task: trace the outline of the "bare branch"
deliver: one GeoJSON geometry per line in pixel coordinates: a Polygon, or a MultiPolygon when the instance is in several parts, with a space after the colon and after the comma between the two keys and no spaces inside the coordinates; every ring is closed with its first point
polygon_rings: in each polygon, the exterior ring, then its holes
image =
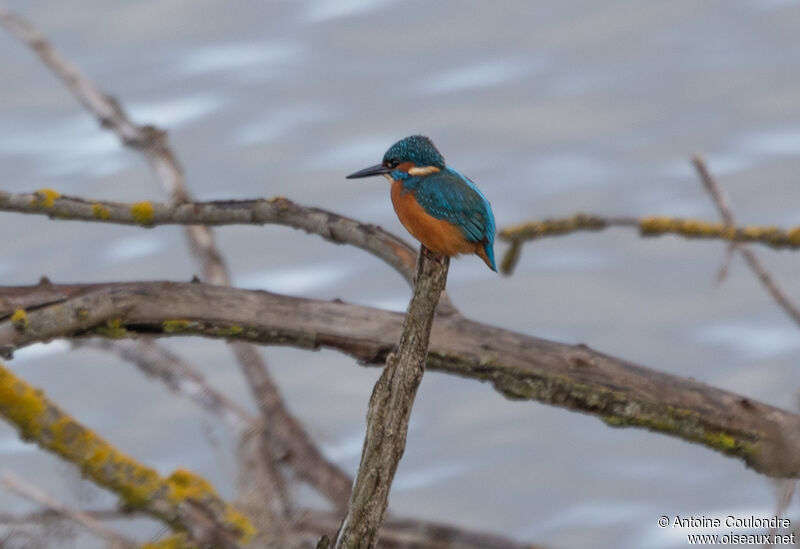
{"type": "Polygon", "coordinates": [[[429,256],[424,247],[420,255],[413,295],[403,322],[403,331],[396,351],[389,355],[382,373],[373,390],[367,415],[367,428],[361,459],[347,511],[335,543],[335,548],[371,548],[376,546],[379,532],[388,504],[388,495],[397,467],[405,449],[408,425],[417,390],[422,380],[427,358],[430,334],[439,297],[446,284],[449,261],[448,257],[437,258],[429,256]]]}
{"type": "MultiPolygon", "coordinates": [[[[416,255],[406,243],[376,227],[358,222],[321,209],[302,206],[282,197],[252,200],[199,202],[169,205],[152,202],[128,203],[93,201],[81,198],[61,196],[55,191],[44,189],[34,193],[17,194],[0,191],[0,210],[29,214],[47,215],[52,218],[146,226],[195,224],[218,225],[249,224],[280,224],[318,234],[330,242],[351,244],[375,255],[391,265],[410,281],[409,262],[415,261],[416,255]]],[[[566,235],[580,231],[598,231],[614,227],[637,228],[642,236],[660,236],[671,234],[693,239],[719,239],[735,243],[756,243],[778,249],[800,249],[800,227],[784,229],[767,226],[749,226],[737,227],[722,223],[691,219],[655,216],[638,218],[628,217],[606,217],[589,214],[577,214],[571,217],[534,221],[502,230],[498,235],[513,244],[503,261],[507,264],[515,261],[524,242],[541,238],[566,235]]]]}
{"type": "Polygon", "coordinates": [[[80,524],[109,543],[113,549],[131,549],[137,545],[134,541],[114,531],[98,521],[95,517],[76,509],[70,508],[52,498],[37,487],[27,483],[12,475],[5,474],[2,479],[4,486],[8,489],[30,500],[43,506],[51,511],[80,524]]]}
{"type": "MultiPolygon", "coordinates": [[[[432,330],[427,368],[491,382],[498,391],[511,398],[538,401],[595,415],[611,426],[635,426],[675,436],[742,459],[756,471],[775,477],[794,477],[800,475],[800,416],[695,381],[659,372],[603,354],[582,345],[572,346],[553,342],[478,323],[457,315],[439,316],[432,330]]],[[[322,347],[337,349],[367,364],[383,364],[400,337],[403,315],[357,305],[284,296],[265,292],[216,287],[199,283],[141,282],[109,284],[0,287],[0,347],[8,351],[32,343],[62,337],[102,334],[106,337],[134,337],[138,332],[150,335],[199,335],[315,349],[322,347]],[[10,315],[16,310],[20,311],[15,324],[10,315]],[[17,309],[25,302],[29,310],[17,309]],[[37,308],[37,293],[43,305],[37,308]]]]}
{"type": "Polygon", "coordinates": [[[85,200],[81,198],[62,196],[54,190],[43,189],[34,193],[22,194],[0,192],[0,211],[49,216],[54,219],[134,225],[150,227],[160,225],[189,225],[193,224],[218,225],[247,224],[257,225],[274,224],[288,226],[321,236],[329,242],[353,245],[378,257],[397,270],[407,282],[412,283],[417,254],[409,244],[376,226],[362,223],[319,208],[302,206],[282,197],[267,199],[171,204],[150,202],[130,203],[85,200]]]}
{"type": "MultiPolygon", "coordinates": [[[[70,520],[69,518],[56,512],[51,509],[43,509],[43,510],[20,514],[8,513],[0,513],[0,524],[5,525],[17,525],[43,523],[55,520],[70,520]]],[[[82,509],[80,512],[91,517],[95,520],[99,521],[106,520],[115,520],[129,518],[136,516],[134,513],[118,509],[82,509]]]]}
{"type": "Polygon", "coordinates": [[[513,271],[525,242],[546,237],[561,236],[580,231],[598,231],[613,227],[634,228],[639,230],[641,236],[650,237],[672,234],[689,239],[720,239],[735,243],[756,243],[778,249],[783,248],[796,249],[800,248],[800,227],[785,229],[768,226],[749,226],[739,227],[731,226],[726,223],[714,223],[696,219],[687,219],[664,216],[649,216],[640,218],[628,217],[609,217],[580,213],[571,217],[533,221],[504,229],[499,234],[500,238],[511,243],[502,261],[501,270],[507,275],[513,271]]]}
{"type": "Polygon", "coordinates": [[[250,522],[234,509],[221,500],[211,485],[204,479],[186,470],[177,470],[167,478],[161,477],[158,472],[137,462],[79,423],[60,409],[39,390],[31,386],[0,364],[0,414],[17,428],[23,438],[34,441],[42,448],[79,467],[84,476],[117,494],[124,506],[145,512],[163,521],[167,525],[185,530],[191,540],[199,544],[215,544],[227,548],[237,547],[252,535],[250,522]]]}
{"type": "MultiPolygon", "coordinates": [[[[734,241],[732,244],[741,254],[749,268],[756,274],[764,287],[783,310],[788,315],[793,319],[796,324],[800,325],[800,311],[781,289],[761,263],[755,253],[750,247],[734,241]]],[[[692,162],[705,188],[713,200],[726,225],[730,227],[735,227],[735,220],[724,192],[709,171],[704,160],[699,156],[693,156],[692,162]]]]}

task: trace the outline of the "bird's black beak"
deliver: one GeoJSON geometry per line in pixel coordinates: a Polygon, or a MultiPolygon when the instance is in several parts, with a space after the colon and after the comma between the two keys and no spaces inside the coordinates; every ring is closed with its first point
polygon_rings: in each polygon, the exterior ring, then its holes
{"type": "Polygon", "coordinates": [[[378,164],[361,170],[346,176],[347,179],[352,179],[361,178],[378,175],[382,175],[390,173],[391,169],[387,167],[382,164],[378,164]]]}

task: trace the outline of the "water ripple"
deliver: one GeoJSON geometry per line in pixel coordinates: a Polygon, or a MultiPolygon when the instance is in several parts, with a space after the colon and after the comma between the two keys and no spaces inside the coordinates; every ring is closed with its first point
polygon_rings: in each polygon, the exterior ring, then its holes
{"type": "Polygon", "coordinates": [[[737,140],[736,148],[742,153],[761,157],[774,156],[792,156],[800,154],[800,128],[791,128],[789,129],[775,129],[750,133],[737,140]]]}
{"type": "Polygon", "coordinates": [[[117,239],[112,243],[110,247],[103,252],[103,259],[110,263],[114,263],[134,260],[153,255],[166,248],[167,244],[163,240],[151,235],[140,235],[117,239]]]}
{"type": "Polygon", "coordinates": [[[317,22],[363,14],[376,10],[390,3],[392,0],[313,0],[306,5],[305,16],[308,21],[317,22]]]}
{"type": "Polygon", "coordinates": [[[448,462],[416,468],[409,471],[404,469],[399,472],[392,485],[392,490],[399,491],[413,490],[430,486],[436,483],[444,481],[467,474],[473,468],[463,461],[448,461],[448,462]]]}
{"type": "Polygon", "coordinates": [[[324,120],[328,120],[334,117],[334,111],[315,105],[305,105],[301,107],[288,107],[276,112],[271,112],[256,116],[234,131],[233,142],[239,145],[248,145],[277,140],[293,130],[324,120]]]}
{"type": "Polygon", "coordinates": [[[277,43],[255,42],[257,43],[224,43],[199,48],[185,53],[178,58],[177,62],[180,73],[189,76],[203,75],[228,71],[239,71],[265,65],[285,62],[295,57],[299,51],[298,47],[290,44],[282,43],[277,43]]]}
{"type": "Polygon", "coordinates": [[[500,61],[492,61],[475,64],[449,70],[423,81],[419,88],[420,92],[427,94],[445,94],[478,88],[495,86],[519,78],[534,69],[531,64],[513,60],[502,60],[500,61]]]}
{"type": "Polygon", "coordinates": [[[722,322],[712,325],[693,328],[690,336],[693,340],[708,344],[722,345],[746,359],[764,359],[781,355],[800,349],[800,341],[797,337],[796,328],[790,325],[766,325],[762,323],[736,322],[722,322]]]}
{"type": "Polygon", "coordinates": [[[348,264],[336,263],[317,263],[319,264],[301,266],[279,270],[272,269],[235,277],[235,285],[239,287],[265,289],[276,292],[288,294],[303,294],[315,290],[332,287],[345,280],[352,275],[354,267],[348,264]]]}
{"type": "Polygon", "coordinates": [[[134,120],[169,128],[174,129],[195,121],[211,113],[220,109],[223,104],[223,99],[210,94],[199,94],[143,103],[132,103],[130,107],[131,116],[134,120]]]}
{"type": "Polygon", "coordinates": [[[0,133],[0,154],[15,156],[47,159],[37,163],[37,169],[44,177],[57,177],[74,173],[84,175],[105,176],[121,170],[126,164],[121,145],[116,137],[110,133],[99,130],[95,121],[91,116],[82,113],[35,124],[30,121],[7,119],[3,121],[3,126],[9,130],[0,133]]]}
{"type": "Polygon", "coordinates": [[[14,352],[14,360],[15,364],[27,361],[37,360],[50,357],[54,355],[65,355],[70,349],[69,344],[64,340],[59,340],[47,343],[38,343],[25,347],[14,352]]]}

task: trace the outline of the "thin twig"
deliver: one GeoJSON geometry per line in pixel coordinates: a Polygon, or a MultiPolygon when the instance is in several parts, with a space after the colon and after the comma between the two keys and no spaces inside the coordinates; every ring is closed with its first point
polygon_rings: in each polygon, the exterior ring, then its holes
{"type": "Polygon", "coordinates": [[[137,544],[133,540],[109,528],[97,520],[97,518],[80,510],[71,508],[56,500],[38,488],[10,474],[5,474],[2,479],[4,486],[9,490],[14,492],[23,497],[41,505],[51,511],[80,524],[96,535],[104,539],[114,547],[118,548],[133,549],[137,544]]]}
{"type": "MultiPolygon", "coordinates": [[[[8,513],[0,513],[0,525],[17,525],[45,523],[55,520],[70,520],[69,518],[51,509],[44,509],[22,514],[8,513]]],[[[128,519],[136,516],[136,514],[119,509],[83,509],[79,511],[97,521],[110,520],[128,519]]]]}
{"type": "Polygon", "coordinates": [[[129,203],[90,200],[78,197],[63,196],[51,189],[43,189],[36,192],[16,194],[0,191],[0,211],[49,216],[55,220],[69,220],[143,226],[204,224],[217,226],[238,224],[257,225],[273,224],[287,226],[320,236],[329,242],[354,246],[368,252],[391,266],[411,285],[416,262],[416,251],[406,242],[376,226],[360,222],[323,209],[301,205],[283,197],[265,199],[168,204],[148,201],[129,203]]]}
{"type": "MultiPolygon", "coordinates": [[[[776,507],[774,511],[774,516],[779,517],[785,516],[787,510],[793,499],[797,486],[797,479],[777,479],[776,484],[776,507]]],[[[775,537],[778,532],[777,525],[769,528],[767,535],[768,540],[763,546],[764,549],[774,546],[775,537]]]]}
{"type": "Polygon", "coordinates": [[[504,257],[501,266],[502,273],[508,274],[512,272],[518,260],[524,242],[546,237],[561,236],[580,231],[598,231],[613,227],[636,228],[644,238],[671,234],[690,239],[721,239],[730,242],[746,242],[757,243],[779,249],[783,248],[800,249],[800,226],[786,229],[770,226],[753,226],[737,227],[722,223],[709,222],[699,219],[689,219],[665,216],[629,217],[611,217],[580,213],[566,218],[536,220],[501,230],[498,237],[511,243],[504,257]]]}
{"type": "Polygon", "coordinates": [[[361,459],[347,511],[335,543],[337,549],[375,547],[388,503],[388,495],[395,472],[405,448],[408,425],[415,396],[424,372],[431,330],[439,297],[445,287],[450,258],[431,258],[424,248],[420,254],[414,292],[405,317],[402,335],[396,351],[388,356],[383,372],[373,390],[367,415],[367,428],[361,459]]]}
{"type": "MultiPolygon", "coordinates": [[[[63,196],[52,190],[44,189],[31,193],[11,193],[0,191],[0,210],[36,215],[45,215],[57,220],[71,220],[151,227],[165,225],[185,225],[199,223],[207,225],[253,225],[276,224],[289,226],[317,234],[334,243],[347,243],[363,249],[385,260],[411,281],[411,273],[406,269],[408,261],[417,256],[404,253],[408,245],[378,228],[317,208],[302,206],[283,197],[264,199],[168,204],[153,202],[128,203],[91,200],[79,197],[63,196]]],[[[671,234],[691,239],[716,239],[740,243],[755,243],[777,249],[800,249],[800,227],[780,228],[772,226],[752,226],[732,227],[725,223],[665,216],[613,217],[580,213],[569,217],[532,221],[502,230],[498,235],[503,240],[520,243],[547,237],[561,236],[581,231],[594,232],[616,227],[637,229],[643,237],[652,237],[671,234]]]]}
{"type": "Polygon", "coordinates": [[[208,411],[220,417],[236,432],[260,427],[260,421],[246,409],[211,386],[199,372],[185,360],[162,346],[157,345],[150,339],[142,338],[135,340],[112,340],[97,338],[90,339],[74,339],[71,344],[76,348],[90,348],[113,353],[135,365],[147,375],[161,379],[173,392],[185,396],[208,411]]]}
{"type": "MultiPolygon", "coordinates": [[[[725,222],[730,226],[735,226],[735,222],[729,200],[727,196],[711,175],[703,158],[698,155],[694,155],[691,160],[698,174],[705,189],[710,195],[716,206],[718,211],[725,222]]],[[[721,282],[726,278],[732,257],[737,244],[732,241],[726,248],[726,252],[724,262],[717,275],[717,281],[721,282]]]]}
{"type": "MultiPolygon", "coordinates": [[[[769,273],[763,266],[754,252],[750,247],[737,242],[732,242],[744,259],[749,268],[755,273],[764,287],[783,310],[793,319],[796,324],[800,325],[800,311],[777,284],[769,273]]],[[[736,224],[727,198],[724,191],[718,184],[708,169],[703,158],[697,155],[692,157],[692,162],[705,188],[714,202],[726,225],[734,228],[736,224]]]]}

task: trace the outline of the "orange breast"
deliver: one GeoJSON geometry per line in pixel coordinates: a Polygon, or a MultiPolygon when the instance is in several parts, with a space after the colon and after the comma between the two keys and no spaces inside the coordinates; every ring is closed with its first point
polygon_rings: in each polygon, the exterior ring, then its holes
{"type": "Polygon", "coordinates": [[[403,184],[398,181],[393,181],[391,189],[391,198],[396,213],[401,222],[411,235],[431,250],[437,253],[449,256],[453,256],[463,253],[475,253],[482,249],[479,244],[467,241],[459,229],[455,226],[445,221],[437,219],[427,213],[418,203],[411,192],[403,193],[403,184]]]}

